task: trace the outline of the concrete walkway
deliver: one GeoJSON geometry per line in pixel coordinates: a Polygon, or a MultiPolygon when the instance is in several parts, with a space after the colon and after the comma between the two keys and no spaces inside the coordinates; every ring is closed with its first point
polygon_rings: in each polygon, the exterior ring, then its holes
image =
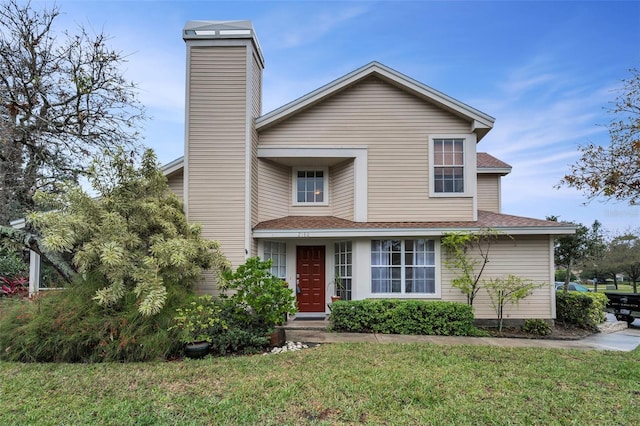
{"type": "Polygon", "coordinates": [[[631,351],[640,345],[640,319],[636,321],[631,327],[627,328],[626,322],[620,322],[609,319],[601,328],[601,333],[576,340],[533,339],[513,338],[477,337],[404,335],[351,333],[339,333],[327,331],[328,321],[290,320],[285,327],[287,340],[318,343],[340,343],[353,342],[376,343],[426,343],[442,345],[479,345],[505,347],[533,347],[565,349],[631,351]]]}

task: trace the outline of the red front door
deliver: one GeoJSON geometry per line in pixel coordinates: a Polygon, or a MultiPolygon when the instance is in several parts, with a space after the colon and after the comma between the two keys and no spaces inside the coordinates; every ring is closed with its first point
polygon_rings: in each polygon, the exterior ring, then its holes
{"type": "Polygon", "coordinates": [[[298,309],[300,313],[311,312],[325,312],[325,246],[298,246],[297,249],[297,293],[297,299],[298,309]]]}

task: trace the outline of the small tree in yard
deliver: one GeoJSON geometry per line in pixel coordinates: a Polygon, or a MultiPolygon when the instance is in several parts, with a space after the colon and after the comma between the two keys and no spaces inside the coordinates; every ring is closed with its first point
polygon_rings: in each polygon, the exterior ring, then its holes
{"type": "Polygon", "coordinates": [[[498,329],[501,333],[503,327],[504,309],[507,304],[514,304],[518,305],[520,301],[531,294],[533,290],[542,286],[531,281],[510,274],[505,278],[495,278],[484,282],[484,285],[490,298],[492,306],[497,314],[498,320],[498,329]]]}
{"type": "Polygon", "coordinates": [[[480,282],[482,274],[489,260],[489,253],[492,242],[496,240],[499,235],[497,231],[490,229],[486,229],[479,232],[459,232],[447,233],[443,235],[441,242],[446,254],[445,266],[452,271],[459,272],[458,276],[452,280],[452,285],[466,295],[468,304],[472,306],[476,295],[480,289],[480,282]]]}
{"type": "Polygon", "coordinates": [[[131,157],[121,150],[118,155],[95,159],[90,169],[89,180],[98,197],[91,196],[75,183],[66,185],[57,193],[40,193],[36,195],[43,204],[50,206],[50,211],[30,214],[28,220],[41,235],[40,244],[51,252],[64,254],[71,260],[67,266],[73,274],[69,279],[84,280],[86,276],[104,283],[104,287],[97,291],[94,298],[101,306],[115,307],[129,293],[134,292],[140,314],[148,316],[158,313],[164,305],[167,293],[167,285],[190,286],[201,276],[201,269],[213,268],[214,272],[224,270],[228,264],[215,241],[201,239],[199,226],[190,224],[186,220],[181,201],[171,192],[151,150],[144,154],[140,168],[134,167],[131,157]]]}
{"type": "MultiPolygon", "coordinates": [[[[601,225],[596,219],[590,228],[578,223],[569,222],[576,226],[575,234],[567,235],[563,235],[556,238],[554,244],[554,258],[556,265],[564,267],[566,271],[565,279],[564,292],[568,291],[569,278],[573,267],[578,263],[591,259],[596,251],[601,249],[602,242],[602,238],[600,230],[601,225]]],[[[558,221],[558,217],[554,216],[548,216],[547,220],[554,221],[558,221]]]]}

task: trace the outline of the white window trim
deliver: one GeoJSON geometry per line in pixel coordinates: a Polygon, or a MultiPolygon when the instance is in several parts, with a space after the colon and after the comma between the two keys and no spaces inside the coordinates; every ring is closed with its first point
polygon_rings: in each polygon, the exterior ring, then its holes
{"type": "Polygon", "coordinates": [[[476,164],[475,160],[476,152],[476,138],[475,134],[435,134],[429,136],[428,140],[429,166],[429,197],[438,197],[442,198],[453,197],[470,197],[475,195],[475,180],[471,178],[476,172],[476,164]],[[464,163],[463,167],[464,179],[464,191],[447,193],[435,192],[434,155],[434,139],[463,139],[464,155],[464,163]]]}
{"type": "MultiPolygon", "coordinates": [[[[373,293],[371,286],[371,269],[373,265],[371,263],[371,240],[365,241],[367,248],[366,254],[368,258],[367,285],[367,294],[364,298],[374,298],[419,299],[441,299],[442,291],[441,264],[441,248],[440,239],[423,236],[414,236],[405,237],[373,238],[371,239],[398,239],[402,240],[413,239],[426,239],[434,241],[434,251],[435,255],[434,274],[435,284],[434,293],[373,293]]],[[[404,271],[403,273],[402,291],[404,291],[404,271]]],[[[354,256],[354,263],[356,262],[354,256]]]]}
{"type": "Polygon", "coordinates": [[[263,253],[260,257],[264,260],[268,260],[265,254],[266,248],[266,243],[274,244],[272,243],[284,245],[284,252],[280,253],[281,252],[276,253],[279,255],[283,254],[285,263],[284,265],[277,265],[279,266],[283,266],[285,271],[284,276],[277,276],[286,281],[287,276],[288,272],[287,263],[288,259],[287,258],[287,245],[285,241],[277,240],[266,240],[262,242],[259,253],[263,253]]]}
{"type": "Polygon", "coordinates": [[[311,166],[309,167],[292,167],[292,205],[297,206],[329,206],[329,167],[315,167],[311,166]],[[298,202],[297,197],[297,175],[299,171],[323,171],[323,187],[324,195],[323,202],[298,202]]]}

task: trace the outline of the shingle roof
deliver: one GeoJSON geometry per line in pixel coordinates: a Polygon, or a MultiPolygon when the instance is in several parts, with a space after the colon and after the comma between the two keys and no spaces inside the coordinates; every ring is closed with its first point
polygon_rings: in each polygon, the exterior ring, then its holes
{"type": "Polygon", "coordinates": [[[494,169],[512,169],[511,165],[508,164],[498,159],[487,153],[483,152],[477,152],[477,165],[478,169],[485,168],[494,169]]]}
{"type": "Polygon", "coordinates": [[[450,230],[481,229],[485,228],[506,229],[515,231],[519,229],[536,230],[538,234],[557,233],[562,233],[572,227],[570,224],[496,213],[478,210],[478,221],[435,221],[413,222],[356,222],[331,216],[290,216],[262,222],[257,224],[253,231],[297,231],[330,230],[334,231],[343,230],[385,230],[399,229],[450,230]]]}

